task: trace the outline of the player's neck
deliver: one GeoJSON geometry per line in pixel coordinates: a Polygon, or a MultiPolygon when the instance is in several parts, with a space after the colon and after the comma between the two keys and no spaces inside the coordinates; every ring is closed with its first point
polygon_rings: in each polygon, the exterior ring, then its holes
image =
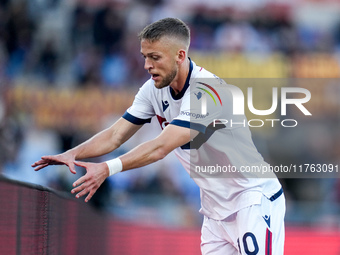
{"type": "Polygon", "coordinates": [[[189,73],[190,65],[190,60],[187,58],[179,67],[179,69],[177,75],[174,80],[170,85],[176,95],[181,92],[182,89],[184,88],[187,77],[189,73]]]}

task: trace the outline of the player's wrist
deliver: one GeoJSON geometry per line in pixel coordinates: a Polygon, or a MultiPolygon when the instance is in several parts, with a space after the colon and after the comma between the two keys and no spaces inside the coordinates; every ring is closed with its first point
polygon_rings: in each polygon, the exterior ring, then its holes
{"type": "Polygon", "coordinates": [[[61,154],[62,155],[63,155],[69,159],[73,161],[75,160],[79,160],[80,158],[77,157],[77,154],[74,149],[69,149],[71,150],[68,150],[61,154]]]}
{"type": "Polygon", "coordinates": [[[104,162],[107,164],[109,171],[109,176],[111,176],[122,171],[123,168],[121,160],[118,158],[117,158],[110,160],[104,162]]]}

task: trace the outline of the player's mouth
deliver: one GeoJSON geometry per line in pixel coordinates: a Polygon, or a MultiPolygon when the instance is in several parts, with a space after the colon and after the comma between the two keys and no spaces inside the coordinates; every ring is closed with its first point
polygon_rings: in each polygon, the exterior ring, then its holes
{"type": "Polygon", "coordinates": [[[151,74],[152,80],[157,80],[159,76],[160,78],[160,75],[156,74],[151,74]]]}

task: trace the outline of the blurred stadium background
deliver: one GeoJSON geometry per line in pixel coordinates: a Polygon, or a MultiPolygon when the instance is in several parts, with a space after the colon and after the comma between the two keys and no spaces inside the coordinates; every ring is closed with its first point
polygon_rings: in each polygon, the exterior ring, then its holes
{"type": "MultiPolygon", "coordinates": [[[[172,154],[157,163],[141,169],[120,174],[108,179],[96,194],[90,206],[75,202],[78,209],[64,201],[60,202],[58,192],[69,192],[73,181],[82,174],[82,169],[75,177],[64,167],[54,167],[35,173],[29,165],[44,155],[60,153],[78,144],[115,121],[131,103],[138,89],[148,77],[143,65],[137,33],[150,22],[169,16],[181,18],[190,25],[192,36],[190,57],[198,64],[227,80],[248,79],[248,83],[270,79],[304,81],[304,85],[313,95],[308,107],[314,116],[308,118],[298,114],[299,124],[295,129],[267,128],[253,129],[254,141],[266,160],[273,165],[315,163],[340,164],[340,2],[336,0],[272,0],[212,1],[190,0],[186,1],[142,0],[1,0],[0,5],[0,172],[3,177],[44,186],[48,189],[11,182],[5,179],[1,182],[0,241],[4,254],[20,254],[24,249],[25,242],[18,244],[20,234],[26,233],[26,245],[30,235],[43,237],[45,247],[65,243],[53,233],[46,230],[48,219],[55,224],[70,224],[64,219],[88,213],[77,224],[99,218],[111,223],[99,223],[106,231],[107,250],[119,254],[198,254],[200,229],[202,218],[199,214],[199,190],[172,154]],[[36,211],[45,210],[43,214],[35,213],[26,218],[31,225],[24,225],[24,209],[36,211]],[[66,210],[62,218],[52,212],[60,206],[66,210]],[[25,227],[41,228],[43,232],[24,232],[25,227]],[[48,196],[39,199],[39,192],[47,192],[48,196]],[[25,201],[29,193],[32,200],[25,201]],[[41,216],[46,220],[41,226],[41,216]],[[25,189],[40,191],[31,193],[25,189]]],[[[340,183],[338,178],[281,178],[287,201],[286,223],[287,227],[286,254],[340,254],[340,183]]],[[[152,138],[161,131],[154,120],[117,151],[104,157],[93,159],[102,161],[124,153],[141,142],[152,138]]],[[[39,247],[21,254],[67,254],[65,250],[44,249],[39,247]]],[[[68,226],[68,236],[77,235],[79,239],[94,227],[90,224],[89,229],[68,226]]],[[[262,92],[257,101],[271,106],[271,97],[262,92]]],[[[76,254],[78,245],[69,250],[69,254],[76,254]]],[[[80,254],[93,254],[89,248],[80,254]]],[[[56,229],[64,236],[63,228],[56,229]]],[[[84,242],[91,245],[91,238],[84,242]]]]}

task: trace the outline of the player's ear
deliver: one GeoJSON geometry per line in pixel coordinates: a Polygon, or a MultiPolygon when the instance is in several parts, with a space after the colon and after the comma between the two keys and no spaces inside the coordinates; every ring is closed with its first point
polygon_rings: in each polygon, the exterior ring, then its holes
{"type": "Polygon", "coordinates": [[[178,49],[177,56],[177,60],[178,64],[181,64],[186,60],[187,56],[186,51],[184,49],[180,49],[179,51],[178,49]]]}

